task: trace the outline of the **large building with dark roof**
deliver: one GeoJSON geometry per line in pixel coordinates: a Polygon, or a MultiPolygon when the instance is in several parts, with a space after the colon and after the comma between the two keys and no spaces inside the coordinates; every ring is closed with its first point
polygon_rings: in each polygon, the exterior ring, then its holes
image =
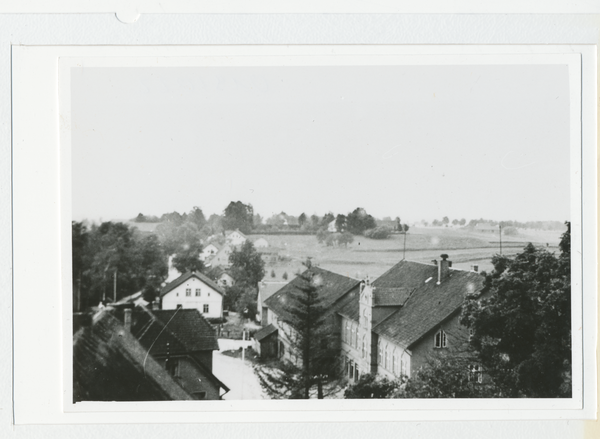
{"type": "Polygon", "coordinates": [[[131,332],[147,350],[148,354],[168,371],[185,390],[197,399],[220,399],[223,394],[229,391],[228,387],[213,374],[213,352],[219,348],[215,331],[206,319],[195,309],[186,309],[180,308],[173,310],[151,310],[144,309],[132,313],[130,326],[131,332]]]}
{"type": "Polygon", "coordinates": [[[453,269],[446,255],[442,255],[442,260],[429,264],[404,260],[397,264],[373,282],[366,281],[361,283],[359,297],[338,311],[341,318],[342,357],[348,377],[354,380],[363,373],[376,373],[390,378],[409,377],[417,371],[434,351],[462,348],[468,339],[468,330],[459,323],[461,308],[467,294],[480,292],[483,287],[484,279],[480,273],[453,269]]]}
{"type": "MultiPolygon", "coordinates": [[[[298,364],[299,360],[295,355],[296,350],[291,346],[295,330],[288,323],[292,318],[290,308],[293,304],[293,294],[302,286],[303,280],[301,276],[297,276],[264,301],[263,322],[265,326],[272,325],[268,330],[269,340],[277,336],[277,357],[298,364]]],[[[305,271],[304,274],[310,274],[313,282],[319,286],[318,290],[322,306],[328,309],[329,316],[335,316],[336,311],[343,307],[349,302],[358,297],[360,280],[349,278],[318,267],[314,266],[305,271]]]]}
{"type": "Polygon", "coordinates": [[[156,361],[147,355],[147,350],[107,308],[92,316],[86,316],[89,320],[78,328],[73,337],[73,402],[86,401],[145,401],[194,400],[193,396],[184,389],[177,380],[156,361]]]}
{"type": "MultiPolygon", "coordinates": [[[[335,322],[335,338],[339,340],[340,355],[345,372],[350,380],[355,380],[363,373],[375,373],[393,379],[413,375],[428,359],[431,353],[463,348],[469,337],[468,329],[459,323],[461,308],[467,294],[480,292],[484,285],[484,279],[479,272],[454,269],[444,253],[439,261],[434,261],[430,264],[403,260],[397,264],[373,282],[366,280],[362,282],[315,267],[310,268],[314,275],[322,280],[319,290],[323,305],[327,307],[335,322]]],[[[267,313],[262,323],[265,328],[259,333],[261,348],[269,344],[268,353],[276,351],[278,356],[295,362],[291,341],[294,330],[285,323],[290,320],[290,297],[300,285],[301,280],[297,277],[269,297],[264,303],[267,313]],[[272,350],[274,336],[277,340],[277,349],[272,350]]]]}

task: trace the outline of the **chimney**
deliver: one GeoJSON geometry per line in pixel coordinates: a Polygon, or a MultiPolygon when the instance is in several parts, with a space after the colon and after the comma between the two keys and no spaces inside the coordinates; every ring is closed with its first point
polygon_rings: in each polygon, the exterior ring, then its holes
{"type": "Polygon", "coordinates": [[[131,331],[132,315],[132,311],[130,308],[126,308],[124,311],[124,325],[125,329],[129,332],[131,331]]]}
{"type": "Polygon", "coordinates": [[[152,310],[160,310],[160,302],[157,300],[156,300],[152,302],[152,310]]]}
{"type": "Polygon", "coordinates": [[[437,284],[439,285],[442,281],[448,277],[449,273],[449,269],[451,265],[451,261],[447,261],[448,255],[446,254],[442,254],[441,257],[442,258],[438,265],[438,279],[437,284]]]}
{"type": "Polygon", "coordinates": [[[473,266],[472,264],[472,269],[474,272],[478,272],[478,264],[474,264],[473,266]]]}

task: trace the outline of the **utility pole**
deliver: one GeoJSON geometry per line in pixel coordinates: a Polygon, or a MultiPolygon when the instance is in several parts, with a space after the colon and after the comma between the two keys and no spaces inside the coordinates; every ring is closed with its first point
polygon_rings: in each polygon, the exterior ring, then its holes
{"type": "Polygon", "coordinates": [[[403,254],[403,260],[405,260],[406,243],[406,238],[407,232],[408,231],[404,230],[404,237],[403,254]]]}
{"type": "Polygon", "coordinates": [[[245,329],[243,329],[242,332],[242,361],[241,382],[241,398],[243,401],[244,383],[244,376],[245,372],[244,368],[245,364],[245,329]]]}
{"type": "Polygon", "coordinates": [[[500,250],[500,255],[502,255],[502,227],[499,223],[499,234],[500,250]]]}
{"type": "Polygon", "coordinates": [[[117,269],[115,269],[114,275],[114,279],[113,298],[113,303],[116,303],[117,299],[117,269]]]}

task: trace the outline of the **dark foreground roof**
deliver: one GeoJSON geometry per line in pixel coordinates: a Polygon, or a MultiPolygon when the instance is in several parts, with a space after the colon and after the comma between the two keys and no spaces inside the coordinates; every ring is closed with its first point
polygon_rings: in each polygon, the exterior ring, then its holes
{"type": "Polygon", "coordinates": [[[254,336],[255,340],[259,341],[259,342],[270,335],[278,331],[278,330],[273,324],[269,324],[268,326],[262,328],[254,334],[254,336]]]}
{"type": "Polygon", "coordinates": [[[402,261],[372,283],[376,292],[378,287],[383,288],[403,288],[412,292],[401,308],[373,328],[374,332],[391,339],[408,348],[460,308],[464,302],[466,294],[480,291],[483,286],[484,279],[479,273],[450,269],[448,276],[437,286],[438,266],[409,261],[402,261]]]}
{"type": "Polygon", "coordinates": [[[220,294],[224,296],[224,291],[212,280],[204,274],[197,272],[187,272],[163,287],[160,293],[160,297],[162,297],[166,294],[187,281],[188,280],[193,277],[196,277],[204,283],[212,288],[220,294]]]}
{"type": "MultiPolygon", "coordinates": [[[[311,274],[314,280],[319,286],[319,296],[321,299],[321,305],[325,308],[329,308],[339,299],[352,289],[358,286],[359,282],[358,280],[343,276],[318,267],[312,267],[301,274],[311,274]]],[[[296,276],[295,278],[276,292],[270,297],[264,301],[265,305],[280,317],[286,319],[293,318],[288,310],[293,296],[303,285],[305,281],[300,276],[296,276]]]]}
{"type": "Polygon", "coordinates": [[[169,343],[169,353],[188,353],[202,351],[211,351],[219,349],[216,333],[213,328],[197,309],[186,309],[180,308],[173,310],[148,310],[136,312],[133,318],[132,332],[139,340],[142,345],[149,349],[151,354],[159,355],[167,353],[167,343],[169,343]]]}
{"type": "Polygon", "coordinates": [[[194,399],[178,385],[166,371],[150,357],[146,355],[146,351],[139,343],[108,310],[103,310],[94,316],[92,325],[81,328],[74,336],[73,347],[73,401],[143,401],[188,400],[194,399]]]}

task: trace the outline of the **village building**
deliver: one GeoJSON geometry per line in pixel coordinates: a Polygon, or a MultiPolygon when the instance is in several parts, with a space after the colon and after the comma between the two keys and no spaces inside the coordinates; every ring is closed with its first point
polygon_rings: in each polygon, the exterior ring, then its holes
{"type": "Polygon", "coordinates": [[[267,317],[268,313],[268,309],[265,303],[265,301],[271,297],[274,293],[278,291],[285,286],[289,282],[268,282],[264,280],[258,283],[257,308],[257,313],[256,320],[261,323],[262,326],[267,326],[268,324],[267,317]]]}
{"type": "Polygon", "coordinates": [[[480,222],[475,225],[474,230],[474,231],[484,233],[490,233],[490,234],[499,232],[499,227],[488,222],[480,222]]]}
{"type": "Polygon", "coordinates": [[[73,354],[73,402],[86,401],[149,401],[192,400],[196,398],[185,390],[173,376],[167,373],[161,364],[147,355],[147,351],[125,326],[121,320],[114,316],[110,308],[105,308],[93,315],[81,315],[74,319],[73,354]]]}
{"type": "Polygon", "coordinates": [[[220,266],[215,266],[210,268],[209,268],[206,274],[209,278],[213,280],[216,284],[222,288],[230,287],[234,285],[235,281],[227,269],[227,268],[220,266]]]}
{"type": "Polygon", "coordinates": [[[210,265],[214,267],[215,266],[230,267],[229,257],[233,251],[234,245],[226,244],[221,247],[215,255],[210,260],[210,265]]]}
{"type": "Polygon", "coordinates": [[[364,373],[375,373],[389,378],[410,377],[426,363],[429,356],[436,351],[462,350],[469,337],[468,329],[459,323],[461,308],[467,294],[480,292],[483,287],[484,279],[479,273],[451,268],[452,263],[447,259],[447,255],[442,255],[442,260],[431,264],[409,261],[401,261],[373,282],[365,281],[361,283],[359,297],[339,311],[342,346],[341,356],[348,376],[353,381],[364,373]]]}
{"type": "Polygon", "coordinates": [[[195,399],[218,400],[230,389],[213,374],[213,352],[219,349],[216,333],[210,324],[197,309],[179,309],[171,310],[151,310],[144,309],[132,313],[126,309],[124,317],[125,325],[144,347],[150,356],[166,370],[185,391],[195,399]]]}
{"type": "Polygon", "coordinates": [[[256,249],[263,248],[268,248],[269,246],[269,245],[268,241],[264,238],[257,238],[253,243],[253,244],[256,249]]]}
{"type": "Polygon", "coordinates": [[[163,287],[160,293],[160,307],[164,310],[170,310],[179,308],[188,309],[197,309],[204,317],[211,318],[223,318],[223,312],[222,301],[223,303],[224,292],[222,288],[204,274],[197,272],[187,272],[163,287]]]}
{"type": "MultiPolygon", "coordinates": [[[[452,269],[452,264],[445,253],[439,262],[425,263],[403,260],[374,281],[366,280],[362,282],[314,267],[310,269],[323,278],[323,285],[319,290],[324,303],[335,320],[333,339],[339,340],[340,363],[348,377],[352,382],[365,373],[374,373],[392,379],[411,376],[425,364],[432,353],[464,349],[469,337],[468,329],[458,322],[466,294],[479,293],[483,287],[484,279],[479,272],[452,269]]],[[[264,300],[261,322],[265,329],[263,333],[259,333],[261,348],[272,353],[273,337],[277,336],[277,357],[297,363],[292,346],[294,331],[286,322],[290,320],[289,311],[290,298],[298,284],[296,278],[264,300]]],[[[480,372],[479,366],[473,365],[480,372]]]]}
{"type": "Polygon", "coordinates": [[[218,253],[219,249],[215,244],[211,243],[208,243],[203,249],[200,255],[200,260],[204,261],[208,261],[218,253]]]}
{"type": "MultiPolygon", "coordinates": [[[[261,322],[267,326],[272,325],[274,329],[269,329],[270,336],[277,335],[277,357],[285,361],[290,361],[295,364],[299,362],[294,344],[295,330],[288,322],[293,318],[290,312],[290,307],[293,303],[292,296],[304,282],[300,276],[297,276],[263,302],[261,322]]],[[[335,312],[358,297],[360,281],[325,270],[319,267],[313,266],[305,271],[304,274],[310,274],[314,282],[319,285],[319,295],[322,306],[327,309],[326,319],[335,320],[335,312]]]]}
{"type": "Polygon", "coordinates": [[[225,232],[226,238],[227,243],[230,245],[235,247],[241,245],[245,242],[246,242],[247,238],[243,233],[238,230],[234,230],[236,231],[229,231],[225,232]]]}

